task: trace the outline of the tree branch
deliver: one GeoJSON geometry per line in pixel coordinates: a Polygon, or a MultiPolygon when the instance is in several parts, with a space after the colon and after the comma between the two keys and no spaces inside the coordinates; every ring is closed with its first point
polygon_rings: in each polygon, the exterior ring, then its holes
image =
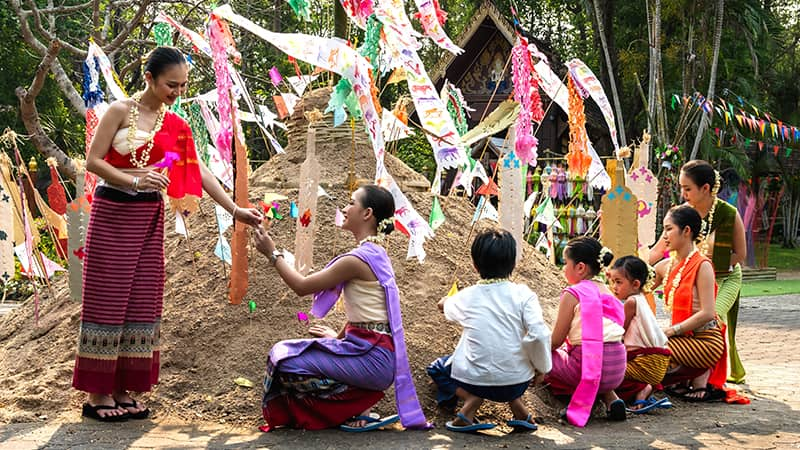
{"type": "Polygon", "coordinates": [[[15,93],[20,103],[20,114],[27,131],[31,136],[32,142],[39,152],[46,157],[53,157],[57,160],[59,170],[63,176],[75,180],[77,172],[73,161],[51,140],[42,127],[35,101],[44,84],[52,64],[56,62],[61,45],[59,40],[52,40],[41,62],[37,68],[34,78],[29,88],[17,87],[15,93]]]}
{"type": "Polygon", "coordinates": [[[87,54],[86,51],[74,46],[68,42],[60,39],[48,31],[42,26],[41,15],[33,0],[27,0],[33,14],[34,24],[36,31],[48,41],[59,40],[60,45],[69,52],[81,58],[85,58],[87,54]]]}
{"type": "Polygon", "coordinates": [[[127,25],[103,50],[108,54],[114,53],[117,48],[120,47],[135,27],[139,25],[146,12],[151,0],[142,0],[138,9],[133,18],[129,21],[127,25]]]}
{"type": "MultiPolygon", "coordinates": [[[[75,12],[79,11],[84,10],[91,6],[92,2],[90,1],[85,3],[74,5],[63,5],[56,7],[49,7],[40,9],[37,11],[41,14],[61,14],[75,12]]],[[[21,11],[27,15],[31,14],[33,12],[26,10],[21,11]]]]}

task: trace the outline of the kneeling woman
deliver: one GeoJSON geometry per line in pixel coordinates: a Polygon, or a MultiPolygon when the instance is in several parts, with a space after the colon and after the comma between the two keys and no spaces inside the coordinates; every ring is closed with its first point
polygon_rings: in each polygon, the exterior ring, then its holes
{"type": "Polygon", "coordinates": [[[688,392],[675,391],[690,401],[704,401],[717,399],[726,376],[725,343],[723,334],[718,322],[715,310],[716,285],[711,261],[696,248],[695,241],[701,230],[701,219],[699,213],[687,204],[671,208],[664,220],[664,240],[672,256],[656,265],[657,281],[666,278],[663,288],[665,305],[672,315],[671,326],[664,330],[668,338],[668,346],[672,352],[671,367],[662,384],[667,387],[691,379],[688,392]]]}
{"type": "Polygon", "coordinates": [[[305,276],[296,271],[276,250],[275,243],[262,227],[256,230],[256,245],[259,251],[269,256],[282,279],[299,296],[315,294],[311,313],[320,318],[330,311],[342,293],[348,322],[340,333],[326,327],[311,327],[310,331],[320,339],[297,339],[278,342],[270,351],[264,384],[263,415],[267,422],[266,431],[282,426],[314,430],[340,426],[347,431],[363,431],[377,428],[397,420],[397,416],[378,421],[369,415],[371,407],[384,397],[383,391],[395,383],[396,401],[402,425],[408,428],[430,428],[419,405],[409,367],[400,312],[399,292],[390,260],[378,236],[390,233],[393,229],[394,200],[387,190],[375,185],[366,185],[355,191],[348,206],[344,210],[345,219],[342,228],[350,230],[359,244],[354,250],[336,257],[321,271],[305,276]]]}

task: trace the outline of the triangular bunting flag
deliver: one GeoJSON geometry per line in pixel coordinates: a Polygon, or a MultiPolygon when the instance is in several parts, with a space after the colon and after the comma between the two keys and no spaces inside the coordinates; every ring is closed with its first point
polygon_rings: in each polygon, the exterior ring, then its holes
{"type": "Polygon", "coordinates": [[[429,219],[429,226],[435,231],[439,227],[445,222],[445,217],[442,210],[439,202],[438,197],[434,197],[433,200],[432,207],[429,219]]]}

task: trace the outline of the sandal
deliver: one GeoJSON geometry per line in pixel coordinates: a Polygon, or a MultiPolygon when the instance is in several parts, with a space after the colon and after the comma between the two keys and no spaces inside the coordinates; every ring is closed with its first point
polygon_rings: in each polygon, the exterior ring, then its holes
{"type": "Polygon", "coordinates": [[[475,432],[475,431],[492,429],[496,427],[496,424],[492,423],[484,423],[480,422],[476,419],[471,421],[463,414],[459,412],[456,417],[468,425],[461,426],[453,424],[453,421],[446,422],[446,428],[451,431],[458,432],[475,432]]]}
{"type": "Polygon", "coordinates": [[[675,386],[665,387],[664,392],[671,396],[674,396],[679,398],[683,398],[692,390],[689,386],[673,385],[675,386]]]}
{"type": "Polygon", "coordinates": [[[356,427],[343,424],[339,426],[339,430],[350,432],[361,432],[372,431],[390,425],[399,421],[400,419],[399,415],[392,415],[382,419],[369,416],[355,416],[351,421],[364,421],[368,423],[360,427],[356,427]]]}
{"type": "Polygon", "coordinates": [[[130,413],[126,413],[118,415],[100,415],[99,410],[113,410],[118,408],[118,405],[113,406],[101,405],[92,405],[87,402],[83,404],[82,412],[82,416],[102,422],[118,422],[125,421],[130,417],[130,413]]]}
{"type": "Polygon", "coordinates": [[[637,409],[625,409],[629,412],[635,414],[643,414],[656,408],[660,408],[662,404],[663,404],[669,401],[667,398],[661,399],[657,399],[651,396],[651,397],[645,400],[636,400],[631,406],[637,406],[641,405],[641,407],[637,409]]]}
{"type": "Polygon", "coordinates": [[[535,431],[538,429],[538,425],[533,422],[532,414],[530,412],[525,420],[520,420],[516,419],[507,421],[506,424],[514,429],[513,431],[535,431]]]}
{"type": "MultiPolygon", "coordinates": [[[[135,413],[128,412],[129,418],[137,420],[145,419],[149,417],[150,411],[148,407],[135,413]]],[[[118,402],[116,407],[121,407],[126,409],[131,408],[140,409],[138,403],[134,398],[132,402],[118,402]]]]}
{"type": "Polygon", "coordinates": [[[615,421],[626,421],[626,409],[624,401],[620,399],[612,401],[607,411],[607,415],[608,419],[615,421]]]}
{"type": "Polygon", "coordinates": [[[690,390],[690,393],[702,393],[702,395],[698,397],[686,395],[684,396],[684,400],[691,403],[710,402],[718,402],[724,400],[726,396],[725,391],[717,389],[708,384],[706,387],[694,388],[690,390]]]}

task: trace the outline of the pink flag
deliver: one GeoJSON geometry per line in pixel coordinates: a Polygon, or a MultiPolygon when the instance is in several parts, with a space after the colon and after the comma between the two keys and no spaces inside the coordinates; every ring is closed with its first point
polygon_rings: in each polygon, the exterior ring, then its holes
{"type": "Polygon", "coordinates": [[[282,81],[282,77],[278,69],[274,66],[269,70],[269,75],[272,83],[276,88],[282,81]]]}

